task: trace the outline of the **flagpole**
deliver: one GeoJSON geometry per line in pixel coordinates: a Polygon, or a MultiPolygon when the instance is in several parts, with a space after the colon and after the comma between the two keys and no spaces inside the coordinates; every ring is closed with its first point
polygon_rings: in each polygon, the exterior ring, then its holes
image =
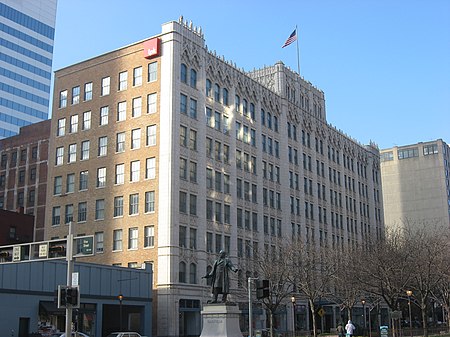
{"type": "Polygon", "coordinates": [[[297,37],[296,41],[297,47],[297,57],[298,71],[299,77],[300,75],[300,65],[299,48],[299,44],[298,42],[299,38],[299,34],[298,29],[296,24],[296,31],[297,37]]]}

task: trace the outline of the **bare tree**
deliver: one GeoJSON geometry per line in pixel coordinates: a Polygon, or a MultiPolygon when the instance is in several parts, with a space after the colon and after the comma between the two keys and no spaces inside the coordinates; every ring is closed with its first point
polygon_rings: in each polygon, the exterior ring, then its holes
{"type": "Polygon", "coordinates": [[[427,316],[427,311],[429,307],[430,299],[435,289],[442,285],[442,281],[445,280],[443,270],[448,267],[448,239],[442,231],[436,230],[431,224],[424,224],[422,228],[411,231],[406,231],[405,234],[408,244],[408,248],[411,252],[414,261],[413,265],[414,271],[412,276],[411,285],[413,289],[414,295],[420,307],[422,314],[422,321],[424,337],[428,337],[427,316]]]}
{"type": "Polygon", "coordinates": [[[313,330],[313,336],[317,337],[316,320],[316,302],[322,298],[329,298],[331,293],[330,286],[330,281],[332,276],[335,272],[335,265],[330,256],[329,250],[325,247],[317,247],[312,244],[305,243],[301,240],[295,240],[292,244],[290,251],[289,258],[291,265],[291,271],[290,280],[297,290],[306,296],[308,300],[310,310],[312,318],[313,330]]]}
{"type": "Polygon", "coordinates": [[[289,245],[286,244],[287,240],[278,240],[274,242],[269,251],[265,251],[261,254],[255,251],[252,260],[249,260],[248,269],[246,273],[247,276],[258,277],[259,280],[269,280],[270,288],[269,297],[261,299],[261,303],[268,313],[269,319],[270,335],[273,336],[273,320],[274,314],[277,310],[292,294],[292,285],[289,280],[290,264],[286,256],[289,245]]]}

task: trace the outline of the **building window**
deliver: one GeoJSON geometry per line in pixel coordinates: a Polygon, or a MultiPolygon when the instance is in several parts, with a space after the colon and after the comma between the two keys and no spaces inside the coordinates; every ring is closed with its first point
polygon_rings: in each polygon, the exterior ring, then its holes
{"type": "Polygon", "coordinates": [[[64,160],[64,147],[59,147],[57,148],[56,149],[56,158],[55,163],[58,167],[58,165],[62,165],[64,160]]]}
{"type": "Polygon", "coordinates": [[[191,98],[190,101],[190,117],[196,119],[197,117],[197,102],[196,100],[191,98]]]}
{"type": "Polygon", "coordinates": [[[65,223],[67,224],[73,221],[73,204],[70,204],[65,206],[65,223]]]}
{"type": "Polygon", "coordinates": [[[66,193],[73,193],[75,190],[75,174],[73,173],[67,175],[66,186],[66,193]]]}
{"type": "Polygon", "coordinates": [[[92,100],[92,90],[93,86],[92,82],[90,82],[85,84],[84,93],[84,100],[87,101],[92,100]]]}
{"type": "Polygon", "coordinates": [[[156,136],[157,126],[155,125],[151,125],[146,127],[146,145],[149,146],[155,146],[156,144],[156,136]]]}
{"type": "Polygon", "coordinates": [[[216,83],[214,86],[214,99],[216,102],[220,102],[220,86],[216,83]]]}
{"type": "Polygon", "coordinates": [[[25,170],[20,170],[19,173],[18,182],[20,183],[24,183],[25,179],[25,170]]]}
{"type": "Polygon", "coordinates": [[[108,124],[109,110],[109,106],[105,106],[100,108],[100,118],[99,125],[106,125],[108,124]]]}
{"type": "Polygon", "coordinates": [[[31,190],[29,190],[28,199],[28,204],[29,202],[28,206],[30,207],[34,206],[35,200],[35,190],[33,189],[31,190]]]}
{"type": "Polygon", "coordinates": [[[152,93],[147,95],[147,113],[152,114],[157,112],[157,93],[152,93]]]}
{"type": "Polygon", "coordinates": [[[62,176],[56,176],[54,179],[54,195],[60,195],[62,192],[62,176]]]}
{"type": "Polygon", "coordinates": [[[96,187],[98,188],[105,187],[106,185],[106,168],[104,167],[97,169],[97,182],[96,187]]]}
{"type": "Polygon", "coordinates": [[[179,265],[179,282],[182,283],[186,283],[186,263],[184,262],[180,262],[179,265]]]}
{"type": "Polygon", "coordinates": [[[179,194],[179,212],[183,213],[187,213],[187,193],[182,191],[180,191],[179,194]]]}
{"type": "Polygon", "coordinates": [[[65,118],[63,118],[58,120],[57,135],[58,136],[64,136],[65,134],[65,122],[66,122],[65,118]]]}
{"type": "Polygon", "coordinates": [[[87,219],[87,202],[80,202],[78,205],[78,222],[85,222],[87,219]]]}
{"type": "Polygon", "coordinates": [[[107,138],[105,135],[104,137],[100,137],[98,141],[98,156],[106,156],[107,154],[107,138]]]}
{"type": "Polygon", "coordinates": [[[128,249],[137,249],[138,247],[138,228],[136,227],[132,228],[129,228],[128,237],[129,235],[128,242],[128,249]]]}
{"type": "Polygon", "coordinates": [[[31,155],[32,159],[37,159],[38,155],[38,148],[39,147],[35,146],[33,148],[32,146],[32,151],[31,155]]]}
{"type": "Polygon", "coordinates": [[[113,216],[115,217],[119,217],[123,216],[123,196],[118,196],[114,197],[114,211],[113,216]]]}
{"type": "Polygon", "coordinates": [[[150,226],[145,226],[144,229],[144,247],[154,247],[154,226],[152,225],[150,226]]]}
{"type": "Polygon", "coordinates": [[[65,108],[67,105],[67,90],[65,90],[60,92],[59,103],[59,108],[65,108]]]}
{"type": "Polygon", "coordinates": [[[227,89],[225,88],[223,88],[222,93],[222,101],[223,101],[222,103],[227,106],[229,105],[229,93],[227,89]]]}
{"type": "Polygon", "coordinates": [[[72,88],[72,105],[75,105],[79,103],[80,95],[80,87],[78,86],[72,88]]]}
{"type": "Polygon", "coordinates": [[[119,85],[118,90],[121,91],[126,90],[127,88],[127,80],[128,76],[127,71],[124,71],[119,73],[119,85]]]}
{"type": "Polygon", "coordinates": [[[189,211],[191,215],[197,215],[197,196],[193,194],[190,194],[189,205],[189,211]]]}
{"type": "Polygon", "coordinates": [[[91,127],[91,111],[88,111],[83,113],[83,119],[82,130],[89,130],[91,127]]]}
{"type": "Polygon", "coordinates": [[[393,161],[394,160],[393,151],[387,151],[389,152],[384,152],[380,154],[380,158],[381,162],[389,161],[393,161]]]}
{"type": "Polygon", "coordinates": [[[139,181],[140,177],[140,162],[139,160],[137,161],[132,161],[130,164],[130,180],[131,182],[135,182],[139,181]]]}
{"type": "Polygon", "coordinates": [[[189,148],[192,150],[196,151],[197,149],[197,132],[194,130],[190,130],[189,137],[189,148]]]}
{"type": "Polygon", "coordinates": [[[137,98],[133,98],[132,103],[132,117],[139,117],[141,116],[142,106],[142,98],[140,97],[135,97],[137,98]]]}
{"type": "Polygon", "coordinates": [[[190,164],[189,172],[190,176],[189,175],[190,182],[197,182],[197,163],[191,161],[190,164]]]}
{"type": "Polygon", "coordinates": [[[183,94],[180,94],[180,113],[186,115],[187,115],[187,96],[183,94]]]}
{"type": "Polygon", "coordinates": [[[187,85],[187,66],[183,63],[181,64],[180,73],[180,80],[182,83],[186,83],[187,85]]]}
{"type": "Polygon", "coordinates": [[[118,229],[113,231],[113,251],[121,251],[122,249],[122,229],[118,229]]]}
{"type": "Polygon", "coordinates": [[[102,85],[101,91],[101,95],[104,96],[109,95],[110,93],[110,77],[104,77],[106,78],[102,78],[101,86],[102,85]]]}
{"type": "Polygon", "coordinates": [[[76,133],[78,130],[78,115],[72,115],[70,118],[70,128],[69,132],[72,133],[76,133]]]}
{"type": "Polygon", "coordinates": [[[425,156],[428,155],[437,154],[438,152],[438,145],[436,144],[432,144],[428,145],[424,145],[423,149],[423,153],[425,156]]]}
{"type": "Polygon", "coordinates": [[[103,220],[105,215],[105,200],[103,199],[98,199],[97,201],[96,199],[95,216],[95,220],[103,220]]]}
{"type": "Polygon", "coordinates": [[[148,65],[148,82],[153,82],[157,80],[157,62],[153,62],[148,65]]]}
{"type": "Polygon", "coordinates": [[[195,263],[191,263],[190,265],[189,278],[189,283],[194,284],[196,284],[196,275],[197,267],[195,263]]]}
{"type": "Polygon", "coordinates": [[[196,88],[197,80],[197,73],[195,69],[191,69],[190,74],[190,85],[192,88],[196,88]]]}
{"type": "Polygon", "coordinates": [[[121,132],[116,134],[116,152],[124,152],[125,150],[125,132],[121,132]]]}
{"type": "Polygon", "coordinates": [[[116,185],[120,184],[124,184],[124,165],[123,163],[121,164],[117,164],[115,167],[115,183],[116,185]]]}
{"type": "Polygon", "coordinates": [[[36,180],[36,169],[37,168],[33,167],[31,168],[30,169],[30,181],[33,182],[36,180]]]}
{"type": "Polygon", "coordinates": [[[86,160],[89,159],[90,143],[90,141],[88,140],[81,142],[81,155],[80,159],[82,160],[86,160]]]}
{"type": "Polygon", "coordinates": [[[81,171],[80,174],[79,185],[79,189],[80,191],[87,190],[88,186],[88,171],[81,171]]]}
{"type": "Polygon", "coordinates": [[[399,160],[404,159],[416,157],[418,157],[418,148],[416,147],[413,148],[401,149],[398,150],[398,158],[399,160]]]}
{"type": "Polygon", "coordinates": [[[71,163],[76,162],[76,156],[77,148],[77,144],[71,144],[69,145],[68,158],[68,163],[71,163]]]}
{"type": "Polygon", "coordinates": [[[156,175],[156,158],[154,157],[150,158],[147,158],[146,161],[146,179],[155,179],[156,175]]]}
{"type": "Polygon", "coordinates": [[[138,67],[133,69],[133,86],[138,86],[142,85],[142,67],[138,67]]]}
{"type": "Polygon", "coordinates": [[[148,213],[155,212],[155,191],[149,191],[145,192],[145,213],[148,213]]]}
{"type": "Polygon", "coordinates": [[[52,226],[55,226],[60,225],[60,206],[54,206],[52,210],[52,226]]]}
{"type": "Polygon", "coordinates": [[[140,147],[141,133],[141,129],[133,129],[131,132],[131,149],[139,149],[140,147]]]}
{"type": "Polygon", "coordinates": [[[117,116],[117,121],[122,121],[126,120],[126,101],[122,102],[120,102],[118,103],[117,116]]]}
{"type": "Polygon", "coordinates": [[[102,232],[96,232],[95,235],[95,241],[96,253],[103,253],[104,247],[104,233],[102,232]]]}
{"type": "Polygon", "coordinates": [[[131,194],[129,197],[129,215],[135,215],[139,213],[139,194],[135,193],[136,194],[131,194]]]}

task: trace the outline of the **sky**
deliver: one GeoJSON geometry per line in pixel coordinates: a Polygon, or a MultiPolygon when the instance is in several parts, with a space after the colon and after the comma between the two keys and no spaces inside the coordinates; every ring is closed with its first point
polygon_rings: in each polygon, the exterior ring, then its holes
{"type": "Polygon", "coordinates": [[[57,70],[161,33],[161,24],[177,20],[181,16],[203,30],[207,48],[247,71],[281,62],[298,72],[296,43],[280,48],[297,25],[301,76],[325,93],[327,121],[361,144],[377,143],[380,149],[440,139],[450,143],[450,0],[246,0],[209,1],[181,0],[162,1],[148,0],[76,0],[58,0],[54,50],[53,69],[57,70]]]}

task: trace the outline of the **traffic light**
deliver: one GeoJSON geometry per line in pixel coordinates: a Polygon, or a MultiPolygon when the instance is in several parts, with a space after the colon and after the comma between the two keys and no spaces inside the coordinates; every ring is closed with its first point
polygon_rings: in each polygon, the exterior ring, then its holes
{"type": "Polygon", "coordinates": [[[79,291],[78,287],[68,287],[66,291],[66,303],[71,305],[73,307],[79,307],[79,291]]]}
{"type": "Polygon", "coordinates": [[[67,286],[59,285],[58,284],[58,288],[57,307],[60,308],[66,308],[67,288],[67,286]]]}
{"type": "Polygon", "coordinates": [[[256,291],[257,299],[261,299],[269,297],[270,293],[270,284],[269,280],[256,280],[256,291]]]}

